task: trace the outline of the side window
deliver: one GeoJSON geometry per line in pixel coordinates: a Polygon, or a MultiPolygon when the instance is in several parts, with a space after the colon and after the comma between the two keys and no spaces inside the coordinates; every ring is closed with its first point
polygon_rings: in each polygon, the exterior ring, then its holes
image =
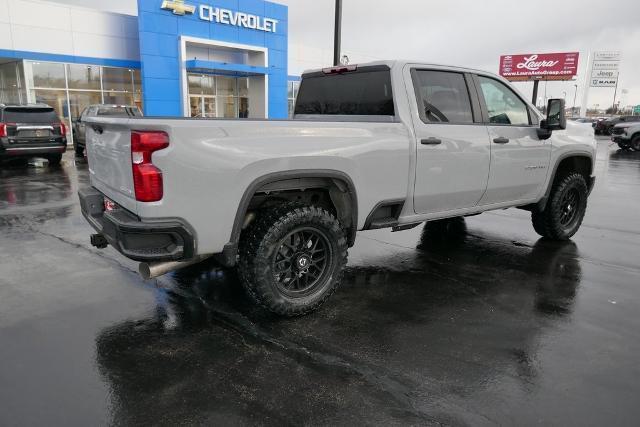
{"type": "Polygon", "coordinates": [[[510,89],[502,83],[496,80],[482,76],[478,76],[481,88],[487,107],[490,123],[521,126],[530,124],[529,117],[526,104],[510,89]]]}
{"type": "Polygon", "coordinates": [[[468,88],[463,74],[454,72],[415,70],[413,74],[414,85],[418,102],[418,109],[422,120],[426,123],[473,123],[473,117],[468,88]]]}

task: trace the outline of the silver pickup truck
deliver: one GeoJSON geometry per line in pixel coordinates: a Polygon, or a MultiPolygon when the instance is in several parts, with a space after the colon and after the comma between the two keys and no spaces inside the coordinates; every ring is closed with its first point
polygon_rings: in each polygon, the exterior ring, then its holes
{"type": "Polygon", "coordinates": [[[544,237],[561,240],[570,238],[581,226],[593,180],[596,143],[590,128],[565,122],[563,100],[549,100],[546,118],[506,81],[490,73],[471,69],[401,61],[389,61],[308,71],[303,75],[293,120],[233,120],[170,118],[87,118],[87,145],[91,187],[79,191],[82,213],[97,231],[90,239],[96,247],[111,245],[125,256],[141,262],[141,275],[151,278],[214,255],[226,267],[236,266],[246,291],[255,302],[280,315],[292,316],[307,313],[322,304],[338,285],[357,231],[384,228],[406,230],[427,221],[473,215],[486,211],[514,207],[531,211],[534,229],[544,237]]]}

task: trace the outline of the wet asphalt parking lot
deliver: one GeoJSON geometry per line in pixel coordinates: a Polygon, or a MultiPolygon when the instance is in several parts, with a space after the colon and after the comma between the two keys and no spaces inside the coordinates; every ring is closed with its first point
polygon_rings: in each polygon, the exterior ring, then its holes
{"type": "Polygon", "coordinates": [[[75,191],[88,183],[86,163],[76,165],[70,152],[59,169],[5,166],[0,169],[0,426],[140,424],[385,425],[638,425],[640,402],[640,153],[622,152],[602,138],[599,143],[596,184],[583,227],[573,241],[561,244],[540,240],[534,232],[527,212],[515,210],[493,212],[465,219],[444,239],[418,228],[397,234],[385,230],[359,233],[342,287],[319,312],[299,319],[278,319],[254,309],[242,294],[233,271],[219,269],[214,265],[196,266],[146,283],[137,276],[137,265],[110,248],[101,251],[89,246],[90,228],[80,214],[75,191]]]}

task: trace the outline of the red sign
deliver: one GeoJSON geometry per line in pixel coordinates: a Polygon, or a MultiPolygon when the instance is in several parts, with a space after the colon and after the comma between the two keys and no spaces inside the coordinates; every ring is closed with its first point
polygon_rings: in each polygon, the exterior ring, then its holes
{"type": "Polygon", "coordinates": [[[504,55],[500,57],[500,67],[499,74],[508,80],[516,81],[527,80],[571,80],[577,73],[579,54],[578,52],[571,52],[567,53],[530,54],[512,55],[504,55]]]}

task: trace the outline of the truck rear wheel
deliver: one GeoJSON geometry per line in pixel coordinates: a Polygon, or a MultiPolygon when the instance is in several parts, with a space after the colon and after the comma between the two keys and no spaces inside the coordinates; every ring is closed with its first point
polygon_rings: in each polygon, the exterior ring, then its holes
{"type": "Polygon", "coordinates": [[[330,297],[340,283],[347,260],[347,241],[344,231],[336,218],[323,208],[296,204],[286,204],[263,211],[251,226],[243,232],[240,243],[239,277],[248,295],[258,304],[270,311],[283,316],[296,316],[306,314],[316,309],[330,297]]]}
{"type": "Polygon", "coordinates": [[[532,211],[532,221],[535,231],[543,237],[554,240],[567,240],[573,236],[581,226],[587,207],[588,188],[584,178],[581,174],[575,173],[571,173],[554,183],[551,192],[550,197],[544,210],[542,211],[536,210],[532,211]]]}

